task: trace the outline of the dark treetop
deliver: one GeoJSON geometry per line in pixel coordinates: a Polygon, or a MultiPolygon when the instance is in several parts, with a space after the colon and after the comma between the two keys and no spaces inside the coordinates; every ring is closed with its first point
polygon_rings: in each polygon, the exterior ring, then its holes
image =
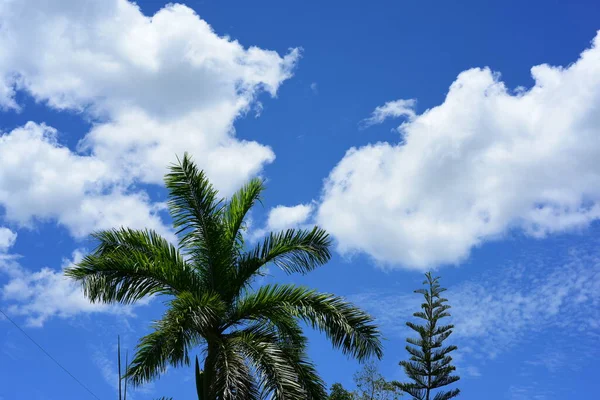
{"type": "Polygon", "coordinates": [[[438,391],[433,398],[433,390],[449,385],[459,380],[459,377],[451,374],[456,369],[451,364],[452,359],[449,354],[457,349],[456,345],[444,346],[443,342],[451,335],[454,326],[438,324],[441,319],[450,315],[447,311],[450,307],[446,304],[447,300],[439,295],[446,290],[438,285],[439,277],[433,278],[431,273],[426,273],[426,279],[423,283],[428,288],[416,290],[415,293],[423,294],[425,301],[421,306],[422,310],[412,315],[425,321],[422,326],[408,321],[406,325],[419,334],[418,338],[406,338],[409,345],[405,347],[411,356],[409,360],[400,362],[408,378],[412,379],[412,383],[395,383],[402,391],[412,396],[413,400],[447,400],[457,396],[460,392],[459,388],[448,391],[438,391]]]}

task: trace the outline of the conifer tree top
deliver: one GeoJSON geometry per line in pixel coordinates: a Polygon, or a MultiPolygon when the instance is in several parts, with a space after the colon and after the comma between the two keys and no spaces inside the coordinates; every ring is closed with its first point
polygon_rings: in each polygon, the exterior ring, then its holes
{"type": "Polygon", "coordinates": [[[452,333],[453,325],[443,325],[439,323],[441,319],[450,316],[448,300],[440,296],[446,289],[441,287],[439,283],[439,277],[434,278],[429,271],[423,284],[427,287],[415,290],[415,293],[422,294],[425,300],[421,305],[421,311],[415,312],[413,316],[425,321],[421,325],[408,321],[406,325],[418,334],[418,338],[407,338],[408,345],[406,349],[410,355],[409,360],[400,362],[407,376],[412,382],[408,383],[395,383],[401,390],[411,396],[413,400],[446,400],[456,397],[460,392],[459,388],[448,391],[439,390],[433,398],[433,391],[458,381],[459,377],[451,374],[457,369],[451,364],[452,360],[450,353],[458,348],[453,345],[445,346],[444,342],[452,333]]]}

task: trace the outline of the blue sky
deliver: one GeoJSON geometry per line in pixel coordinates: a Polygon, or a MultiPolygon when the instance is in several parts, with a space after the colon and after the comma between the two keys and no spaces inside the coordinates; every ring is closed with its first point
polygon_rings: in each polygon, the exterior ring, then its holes
{"type": "MultiPolygon", "coordinates": [[[[448,292],[456,328],[451,338],[459,347],[456,358],[463,399],[557,399],[590,398],[594,395],[600,334],[600,129],[600,7],[594,1],[460,1],[294,2],[190,1],[183,5],[166,5],[163,1],[89,0],[8,0],[0,3],[0,307],[101,399],[116,398],[116,335],[130,351],[163,309],[159,300],[129,307],[90,305],[60,272],[94,245],[86,238],[90,231],[120,225],[151,227],[171,238],[161,181],[166,166],[187,149],[226,196],[252,175],[267,179],[264,206],[252,213],[251,238],[266,230],[320,224],[333,234],[337,248],[331,263],[306,277],[286,276],[272,268],[267,281],[296,282],[345,296],[377,316],[386,339],[381,371],[390,379],[403,379],[398,362],[406,357],[404,324],[419,303],[412,291],[420,286],[423,272],[435,268],[448,292]]],[[[0,320],[0,399],[83,399],[91,397],[5,320],[0,320]]],[[[311,354],[326,381],[350,386],[358,364],[333,351],[325,339],[311,332],[311,354]]],[[[192,369],[171,370],[159,380],[134,392],[133,399],[142,400],[167,395],[178,399],[193,398],[192,369]]]]}

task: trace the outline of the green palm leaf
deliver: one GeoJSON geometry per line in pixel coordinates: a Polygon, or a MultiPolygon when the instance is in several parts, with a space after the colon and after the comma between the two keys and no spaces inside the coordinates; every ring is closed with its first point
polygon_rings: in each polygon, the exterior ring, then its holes
{"type": "Polygon", "coordinates": [[[128,371],[128,375],[132,382],[139,385],[152,379],[165,371],[168,364],[173,366],[190,365],[189,350],[193,347],[205,342],[206,336],[210,335],[219,315],[222,311],[223,305],[215,294],[206,293],[200,296],[187,292],[181,294],[169,303],[169,307],[162,320],[155,323],[153,332],[143,337],[137,347],[137,352],[128,371]]]}
{"type": "Polygon", "coordinates": [[[244,221],[246,216],[252,207],[260,200],[260,196],[265,187],[260,179],[256,178],[251,180],[238,191],[232,197],[224,212],[224,220],[226,227],[226,236],[227,242],[233,244],[236,250],[243,248],[243,240],[242,231],[244,227],[244,221]]]}
{"type": "MultiPolygon", "coordinates": [[[[140,339],[135,356],[126,373],[127,378],[136,386],[158,377],[170,366],[190,366],[190,352],[200,348],[201,359],[196,357],[194,368],[198,398],[202,400],[257,400],[268,398],[275,400],[314,400],[325,398],[325,385],[306,354],[307,341],[302,328],[305,323],[324,333],[337,349],[362,361],[371,356],[380,357],[382,353],[380,334],[371,317],[340,297],[291,285],[268,285],[252,290],[253,280],[265,265],[273,264],[288,273],[307,273],[330,260],[331,239],[323,229],[293,229],[269,235],[249,250],[244,241],[245,219],[265,188],[259,179],[252,180],[233,195],[228,202],[220,198],[204,172],[198,169],[186,153],[170,170],[164,179],[169,195],[168,206],[179,242],[178,248],[151,230],[113,229],[92,235],[97,242],[96,249],[75,266],[68,269],[65,274],[81,283],[84,293],[91,301],[131,303],[148,296],[163,296],[167,309],[163,317],[152,325],[152,331],[140,339]]],[[[441,352],[438,368],[444,368],[441,352]]]]}
{"type": "Polygon", "coordinates": [[[99,242],[95,251],[85,257],[77,265],[66,270],[66,275],[82,283],[84,293],[91,301],[131,303],[149,295],[159,294],[176,295],[182,291],[190,289],[194,291],[201,290],[201,283],[190,265],[186,262],[173,245],[152,230],[145,231],[122,228],[94,233],[92,236],[99,242]]]}
{"type": "Polygon", "coordinates": [[[299,230],[291,229],[277,233],[271,233],[259,244],[253,249],[240,257],[236,280],[236,285],[240,288],[246,287],[251,279],[256,275],[263,266],[272,263],[288,273],[307,273],[324,264],[331,258],[330,248],[331,240],[328,234],[322,229],[315,227],[311,230],[299,230]]]}
{"type": "Polygon", "coordinates": [[[343,352],[362,360],[373,356],[382,357],[382,346],[379,338],[380,334],[372,318],[361,310],[339,297],[329,294],[325,294],[293,285],[265,285],[239,301],[237,311],[232,318],[238,320],[258,320],[262,319],[277,320],[286,316],[293,316],[303,320],[308,323],[314,328],[326,333],[335,347],[341,348],[343,352]]]}
{"type": "Polygon", "coordinates": [[[276,399],[303,399],[304,393],[302,386],[298,382],[298,376],[294,368],[290,363],[286,353],[280,346],[278,337],[275,331],[260,325],[255,325],[231,334],[228,338],[244,355],[258,372],[258,375],[263,391],[262,397],[269,395],[276,399]]]}

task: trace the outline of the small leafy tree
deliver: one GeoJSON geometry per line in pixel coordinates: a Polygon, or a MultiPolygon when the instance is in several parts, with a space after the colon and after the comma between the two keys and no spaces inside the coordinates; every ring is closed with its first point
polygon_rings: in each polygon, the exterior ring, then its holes
{"type": "Polygon", "coordinates": [[[331,386],[330,393],[328,399],[329,400],[353,400],[355,399],[353,393],[343,388],[343,386],[339,383],[335,383],[331,386]]]}
{"type": "Polygon", "coordinates": [[[329,400],[397,400],[402,396],[402,392],[391,382],[387,381],[379,371],[374,362],[369,362],[359,371],[354,374],[353,377],[357,390],[352,392],[347,390],[339,383],[333,384],[330,391],[329,400]]]}
{"type": "Polygon", "coordinates": [[[423,284],[428,286],[427,289],[419,289],[414,292],[424,295],[425,301],[421,306],[422,311],[414,313],[415,317],[425,320],[424,325],[418,325],[409,321],[406,325],[419,334],[418,338],[407,338],[406,350],[411,354],[409,361],[401,361],[400,363],[406,374],[412,381],[411,383],[395,383],[396,386],[416,400],[448,400],[458,395],[461,390],[440,391],[433,397],[432,391],[451,384],[459,380],[459,376],[451,375],[455,368],[451,365],[452,359],[449,354],[458,348],[454,345],[444,346],[443,342],[452,334],[453,325],[438,325],[439,320],[450,315],[447,311],[451,306],[445,304],[448,300],[440,296],[446,289],[439,286],[439,277],[433,278],[429,271],[423,284]]]}
{"type": "Polygon", "coordinates": [[[370,362],[364,365],[362,370],[354,374],[354,380],[357,387],[356,400],[395,400],[401,397],[401,391],[394,385],[386,380],[380,372],[374,362],[370,362]]]}

